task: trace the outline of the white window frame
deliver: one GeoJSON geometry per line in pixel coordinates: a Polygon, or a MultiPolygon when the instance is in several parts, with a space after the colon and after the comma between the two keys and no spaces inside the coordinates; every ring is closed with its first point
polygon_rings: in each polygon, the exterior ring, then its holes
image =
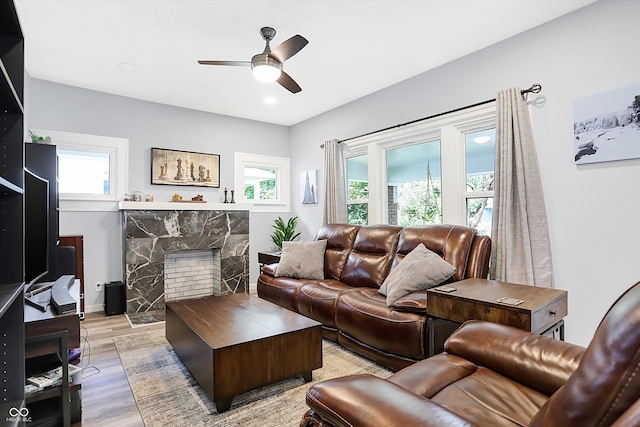
{"type": "Polygon", "coordinates": [[[290,212],[290,158],[271,156],[248,153],[234,152],[234,175],[235,201],[238,203],[244,203],[252,205],[251,211],[262,212],[290,212]],[[244,189],[245,177],[244,172],[246,167],[276,170],[276,188],[277,200],[247,200],[244,196],[244,189]]]}
{"type": "MultiPolygon", "coordinates": [[[[364,153],[368,154],[369,202],[369,224],[384,224],[388,222],[388,203],[386,189],[386,150],[394,149],[440,139],[441,160],[442,204],[442,223],[466,225],[466,201],[465,134],[495,126],[496,118],[496,106],[494,101],[399,127],[353,139],[344,142],[346,149],[345,157],[352,157],[364,153]]],[[[468,197],[478,197],[477,193],[468,197]]]]}
{"type": "Polygon", "coordinates": [[[109,194],[105,195],[91,194],[59,193],[60,211],[106,211],[117,210],[117,202],[123,199],[128,185],[128,162],[129,140],[122,138],[93,135],[40,129],[30,129],[37,134],[51,137],[53,143],[60,149],[72,151],[80,151],[104,154],[110,154],[109,194]]]}
{"type": "MultiPolygon", "coordinates": [[[[367,154],[367,150],[361,147],[357,149],[350,150],[348,146],[345,154],[344,152],[344,164],[345,178],[347,181],[345,185],[347,197],[348,197],[348,181],[347,161],[349,158],[362,156],[367,154]]],[[[347,208],[351,204],[367,204],[367,224],[371,223],[370,222],[370,209],[371,205],[370,196],[365,199],[346,199],[347,208]]],[[[369,180],[369,174],[368,177],[369,180]]]]}

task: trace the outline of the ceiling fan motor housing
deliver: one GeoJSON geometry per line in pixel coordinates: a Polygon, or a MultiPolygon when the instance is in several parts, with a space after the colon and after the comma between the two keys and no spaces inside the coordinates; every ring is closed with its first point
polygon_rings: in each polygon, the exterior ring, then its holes
{"type": "Polygon", "coordinates": [[[265,53],[261,53],[253,56],[251,62],[251,67],[256,78],[263,81],[274,81],[279,78],[282,70],[282,63],[265,53]]]}

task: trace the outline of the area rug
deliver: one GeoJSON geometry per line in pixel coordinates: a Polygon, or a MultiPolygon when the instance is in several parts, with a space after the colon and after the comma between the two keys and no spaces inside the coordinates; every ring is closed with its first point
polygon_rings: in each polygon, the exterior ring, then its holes
{"type": "Polygon", "coordinates": [[[391,371],[367,359],[361,357],[327,340],[323,340],[323,367],[313,371],[313,380],[306,384],[301,376],[257,389],[234,397],[230,410],[221,414],[216,411],[215,404],[209,400],[180,360],[164,337],[164,329],[150,332],[117,337],[114,341],[136,402],[146,427],[167,426],[256,426],[265,427],[298,426],[306,410],[305,393],[314,382],[351,374],[368,373],[384,378],[391,376],[391,371]]]}

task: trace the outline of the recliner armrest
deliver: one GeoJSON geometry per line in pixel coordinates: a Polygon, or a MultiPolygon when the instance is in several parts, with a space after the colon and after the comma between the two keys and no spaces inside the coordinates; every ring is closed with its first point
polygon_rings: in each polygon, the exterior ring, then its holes
{"type": "Polygon", "coordinates": [[[278,263],[272,263],[274,264],[263,265],[261,268],[261,273],[267,275],[271,277],[275,277],[275,273],[278,266],[278,263]]]}
{"type": "Polygon", "coordinates": [[[445,427],[472,426],[468,422],[456,414],[424,397],[419,396],[396,384],[372,375],[364,374],[343,377],[324,381],[317,383],[306,392],[306,404],[317,414],[334,426],[408,426],[445,427]]]}
{"type": "Polygon", "coordinates": [[[484,321],[472,320],[466,322],[448,338],[445,344],[445,351],[485,367],[546,394],[551,395],[564,384],[577,367],[585,350],[583,347],[535,334],[508,326],[484,321]]]}

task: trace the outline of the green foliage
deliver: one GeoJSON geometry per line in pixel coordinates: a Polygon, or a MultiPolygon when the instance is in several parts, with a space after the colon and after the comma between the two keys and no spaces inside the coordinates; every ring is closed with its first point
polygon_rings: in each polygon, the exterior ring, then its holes
{"type": "Polygon", "coordinates": [[[357,204],[351,204],[347,205],[348,221],[349,224],[358,225],[366,225],[368,222],[368,203],[359,203],[357,204]]]}
{"type": "Polygon", "coordinates": [[[410,181],[399,184],[397,189],[398,199],[398,225],[405,226],[439,223],[441,222],[441,210],[440,206],[441,194],[440,185],[439,181],[433,182],[426,181],[410,181]]]}
{"type": "Polygon", "coordinates": [[[276,246],[278,250],[282,250],[282,242],[286,241],[290,241],[294,240],[299,237],[300,233],[296,233],[296,229],[298,217],[292,217],[285,223],[281,217],[278,217],[274,222],[272,226],[275,230],[271,236],[272,241],[276,246]]]}
{"type": "Polygon", "coordinates": [[[32,131],[30,129],[29,134],[30,138],[33,143],[44,143],[49,144],[52,142],[50,137],[49,136],[43,137],[36,134],[32,131]]]}
{"type": "MultiPolygon", "coordinates": [[[[347,204],[348,222],[349,224],[360,225],[366,225],[368,222],[368,203],[353,203],[348,205],[347,204]]],[[[368,187],[368,182],[364,181],[359,181],[349,180],[347,191],[348,192],[347,199],[350,200],[365,200],[369,198],[368,187]]]]}
{"type": "MultiPolygon", "coordinates": [[[[276,179],[268,179],[259,182],[259,200],[276,200],[276,179]]],[[[245,199],[250,200],[256,200],[255,187],[252,185],[245,185],[244,189],[245,199]]]]}

